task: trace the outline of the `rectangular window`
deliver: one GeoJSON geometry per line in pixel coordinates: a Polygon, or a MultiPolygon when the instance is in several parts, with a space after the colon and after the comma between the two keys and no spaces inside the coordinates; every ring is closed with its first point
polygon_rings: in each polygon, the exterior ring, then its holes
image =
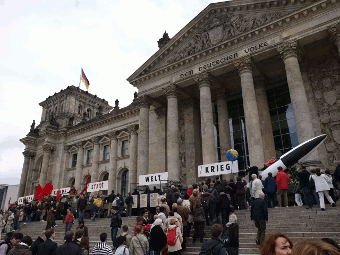
{"type": "Polygon", "coordinates": [[[109,145],[105,145],[107,146],[104,146],[103,159],[104,160],[108,160],[109,158],[109,145]]]}
{"type": "Polygon", "coordinates": [[[76,167],[77,163],[77,154],[73,154],[72,157],[72,168],[75,167],[76,167]]]}
{"type": "Polygon", "coordinates": [[[129,144],[128,140],[124,140],[126,141],[122,141],[122,156],[130,155],[129,154],[128,148],[129,144]]]}
{"type": "Polygon", "coordinates": [[[86,162],[87,164],[91,164],[92,162],[92,156],[93,150],[91,149],[92,150],[88,150],[87,153],[87,158],[86,162]]]}

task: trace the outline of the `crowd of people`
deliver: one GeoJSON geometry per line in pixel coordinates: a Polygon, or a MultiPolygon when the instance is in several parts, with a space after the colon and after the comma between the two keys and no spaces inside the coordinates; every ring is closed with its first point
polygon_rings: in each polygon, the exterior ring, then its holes
{"type": "MultiPolygon", "coordinates": [[[[340,164],[337,169],[331,176],[328,170],[322,173],[320,169],[312,170],[310,174],[303,165],[296,173],[287,174],[278,166],[278,173],[275,178],[269,173],[267,178],[263,181],[257,171],[256,167],[251,168],[248,182],[243,178],[238,177],[236,182],[223,180],[218,175],[214,180],[207,178],[204,182],[192,184],[185,190],[181,190],[173,185],[163,190],[146,190],[146,192],[159,192],[159,202],[153,215],[149,208],[140,208],[132,236],[127,225],[123,225],[122,214],[124,205],[129,208],[126,216],[131,217],[131,207],[134,202],[130,193],[125,199],[112,191],[104,200],[108,200],[110,209],[108,215],[111,219],[111,238],[113,245],[113,249],[107,243],[107,233],[100,234],[100,240],[90,252],[88,229],[84,223],[84,214],[88,201],[84,195],[80,195],[76,202],[77,208],[76,213],[72,212],[69,203],[60,204],[49,195],[43,203],[35,201],[21,205],[16,204],[5,212],[0,211],[0,233],[6,230],[5,240],[0,245],[0,255],[11,254],[35,254],[39,255],[56,254],[87,254],[146,255],[152,251],[154,255],[179,254],[187,249],[188,240],[201,243],[201,254],[231,254],[238,254],[239,246],[239,225],[234,210],[250,209],[250,216],[258,230],[255,242],[261,247],[261,254],[340,254],[339,248],[331,239],[308,241],[293,244],[287,236],[280,234],[266,236],[266,224],[268,220],[268,207],[288,207],[287,193],[289,184],[294,184],[295,201],[298,206],[306,205],[306,209],[311,209],[314,204],[319,204],[321,210],[325,210],[324,195],[333,207],[336,201],[335,194],[339,188],[338,183],[340,175],[340,164]],[[33,220],[39,220],[46,219],[46,228],[34,242],[30,236],[24,236],[17,231],[20,227],[20,222],[27,223],[33,220]],[[59,216],[64,219],[65,227],[64,244],[59,246],[54,242],[56,221],[59,216]],[[206,226],[211,226],[211,239],[203,243],[205,235],[204,230],[206,226]],[[77,216],[79,224],[75,232],[71,230],[77,216]],[[123,232],[117,237],[120,228],[123,232]],[[192,239],[189,238],[192,232],[192,239]]],[[[103,207],[103,200],[100,196],[89,198],[93,204],[92,213],[92,220],[101,215],[100,211],[103,207]]]]}

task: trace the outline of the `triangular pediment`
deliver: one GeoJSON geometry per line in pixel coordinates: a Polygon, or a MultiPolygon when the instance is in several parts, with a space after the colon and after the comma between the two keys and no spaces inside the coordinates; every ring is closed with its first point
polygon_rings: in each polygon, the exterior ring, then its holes
{"type": "Polygon", "coordinates": [[[86,149],[91,148],[93,147],[93,143],[89,141],[87,141],[83,147],[84,148],[86,149]]]}
{"type": "Polygon", "coordinates": [[[73,145],[69,150],[70,153],[75,153],[79,150],[78,149],[77,147],[73,145]]]}
{"type": "MultiPolygon", "coordinates": [[[[312,0],[280,0],[276,1],[270,0],[259,1],[245,0],[236,0],[211,4],[199,14],[171,39],[165,46],[160,49],[133,74],[127,80],[131,82],[134,80],[160,70],[157,75],[162,73],[164,68],[167,71],[173,69],[172,65],[183,65],[183,61],[188,61],[188,59],[207,50],[212,49],[224,43],[229,41],[233,44],[240,41],[239,36],[243,40],[251,37],[243,38],[242,36],[253,31],[257,35],[260,28],[262,32],[270,30],[262,27],[270,26],[273,29],[279,25],[274,23],[307,6],[315,2],[312,0]]],[[[283,22],[279,22],[280,26],[283,22]]]]}
{"type": "Polygon", "coordinates": [[[104,136],[99,142],[101,144],[105,144],[110,143],[110,139],[108,137],[104,136]]]}
{"type": "Polygon", "coordinates": [[[129,133],[128,133],[124,131],[123,131],[119,133],[117,137],[119,139],[128,138],[129,137],[129,133]]]}

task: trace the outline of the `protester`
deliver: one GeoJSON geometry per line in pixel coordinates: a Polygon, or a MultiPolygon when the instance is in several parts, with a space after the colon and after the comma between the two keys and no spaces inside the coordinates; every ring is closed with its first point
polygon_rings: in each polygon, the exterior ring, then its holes
{"type": "Polygon", "coordinates": [[[142,234],[143,228],[140,224],[138,227],[137,225],[136,231],[137,235],[136,235],[132,238],[131,243],[129,249],[129,254],[132,255],[145,255],[149,250],[149,245],[148,240],[145,235],[142,234]]]}
{"type": "Polygon", "coordinates": [[[236,189],[237,203],[237,207],[239,210],[246,209],[245,200],[246,193],[245,188],[245,187],[247,184],[245,180],[241,180],[243,179],[240,177],[237,178],[236,186],[237,190],[236,189]]]}
{"type": "Polygon", "coordinates": [[[162,205],[160,208],[159,206],[159,213],[158,214],[160,220],[161,218],[163,225],[165,223],[166,219],[165,212],[164,214],[165,209],[162,205]]]}
{"type": "Polygon", "coordinates": [[[255,225],[258,230],[257,233],[256,243],[257,245],[261,245],[265,238],[266,223],[268,220],[268,213],[267,204],[264,200],[264,194],[260,192],[258,200],[256,199],[252,202],[251,209],[251,220],[255,222],[255,225]]]}
{"type": "Polygon", "coordinates": [[[96,196],[98,197],[94,200],[93,204],[98,208],[97,211],[97,215],[99,219],[100,217],[100,209],[103,204],[103,202],[100,196],[96,196]]]}
{"type": "Polygon", "coordinates": [[[272,176],[272,174],[273,173],[269,172],[267,177],[264,182],[264,186],[265,192],[267,196],[268,200],[268,207],[271,208],[275,207],[276,205],[276,199],[277,185],[275,180],[272,176]]]}
{"type": "Polygon", "coordinates": [[[125,200],[126,207],[127,213],[126,217],[127,215],[127,217],[131,217],[132,207],[132,206],[134,203],[133,198],[131,194],[131,192],[129,192],[127,198],[125,200]]]}
{"type": "Polygon", "coordinates": [[[221,213],[222,221],[222,226],[224,227],[226,224],[228,219],[229,219],[231,204],[230,200],[227,194],[223,191],[220,194],[220,201],[219,201],[221,213]]]}
{"type": "Polygon", "coordinates": [[[226,245],[227,254],[230,255],[238,255],[239,251],[239,226],[237,222],[237,217],[235,214],[231,214],[229,217],[229,221],[224,227],[223,236],[222,234],[222,239],[227,237],[229,238],[229,242],[226,245]]]}
{"type": "Polygon", "coordinates": [[[284,198],[284,206],[287,207],[288,207],[288,198],[287,194],[289,179],[287,174],[286,174],[281,166],[280,166],[276,169],[278,169],[278,172],[276,176],[277,189],[277,196],[278,206],[281,207],[282,205],[282,195],[284,198]]]}
{"type": "Polygon", "coordinates": [[[115,253],[115,255],[129,255],[129,250],[127,246],[126,245],[126,237],[124,236],[119,236],[116,241],[117,241],[117,247],[118,247],[115,253]]]}
{"type": "Polygon", "coordinates": [[[72,242],[74,235],[73,231],[67,231],[65,234],[65,243],[59,246],[56,251],[56,255],[82,255],[82,251],[79,245],[79,244],[72,242]]]}
{"type": "Polygon", "coordinates": [[[333,245],[321,240],[304,240],[295,244],[292,250],[291,254],[294,255],[340,255],[340,253],[338,249],[334,246],[333,245]]]}
{"type": "Polygon", "coordinates": [[[333,200],[335,204],[336,202],[336,200],[334,191],[333,178],[329,170],[326,170],[325,173],[325,177],[326,181],[329,186],[330,190],[329,189],[329,194],[333,200]]]}
{"type": "Polygon", "coordinates": [[[32,243],[33,242],[31,237],[29,236],[24,236],[20,233],[15,233],[12,238],[11,243],[12,241],[13,248],[6,254],[11,255],[31,255],[32,253],[29,247],[32,243]],[[14,238],[16,243],[15,245],[14,242],[13,243],[14,238]],[[15,239],[16,234],[17,235],[17,239],[15,239]]]}
{"type": "Polygon", "coordinates": [[[78,200],[77,204],[78,218],[79,216],[78,222],[83,221],[86,207],[87,205],[87,201],[84,196],[85,195],[80,195],[78,200]]]}
{"type": "Polygon", "coordinates": [[[340,191],[340,188],[338,183],[340,182],[340,161],[334,161],[335,170],[333,174],[334,179],[333,180],[333,184],[335,188],[339,191],[340,191]]]}
{"type": "Polygon", "coordinates": [[[322,211],[325,211],[325,204],[324,197],[325,195],[327,199],[332,205],[332,207],[335,207],[335,203],[331,197],[330,198],[329,191],[330,190],[329,186],[326,180],[327,178],[328,177],[323,174],[321,174],[321,172],[319,168],[315,169],[316,174],[311,176],[315,184],[316,191],[318,194],[319,195],[320,207],[322,211]]]}
{"type": "MultiPolygon", "coordinates": [[[[82,251],[82,255],[89,255],[89,248],[90,250],[89,241],[89,237],[84,235],[81,239],[79,245],[82,251]]],[[[85,231],[84,232],[85,234],[85,231]]]]}
{"type": "Polygon", "coordinates": [[[12,248],[12,244],[11,240],[14,234],[13,232],[7,232],[3,242],[0,243],[0,255],[4,255],[8,254],[8,253],[12,248]]]}
{"type": "MultiPolygon", "coordinates": [[[[167,231],[167,242],[169,255],[180,255],[181,253],[181,248],[182,250],[181,244],[183,241],[183,239],[181,231],[178,227],[176,223],[177,219],[174,218],[170,220],[170,224],[167,231]]],[[[202,208],[202,212],[204,213],[203,210],[202,208]]],[[[204,220],[203,223],[204,225],[204,220]]]]}
{"type": "MultiPolygon", "coordinates": [[[[137,234],[137,229],[138,227],[143,225],[143,217],[141,216],[137,216],[136,221],[137,219],[137,223],[135,224],[134,231],[134,236],[138,235],[137,234]]],[[[141,232],[144,234],[144,231],[141,232]]]]}
{"type": "MultiPolygon", "coordinates": [[[[292,241],[284,234],[282,233],[278,233],[276,234],[272,234],[268,236],[267,237],[263,243],[261,250],[261,255],[290,255],[292,252],[293,245],[292,241]]],[[[305,253],[301,253],[297,255],[305,255],[305,253]]]]}
{"type": "Polygon", "coordinates": [[[110,223],[111,231],[111,237],[113,244],[114,247],[117,247],[116,242],[116,238],[118,230],[119,229],[121,228],[122,222],[121,216],[115,209],[111,209],[111,225],[110,223]]]}
{"type": "Polygon", "coordinates": [[[299,182],[302,195],[303,195],[306,208],[307,209],[312,209],[313,205],[313,200],[309,189],[310,183],[309,184],[310,173],[307,171],[305,166],[302,166],[301,169],[301,171],[299,171],[300,169],[298,169],[297,175],[299,179],[299,182]]]}
{"type": "Polygon", "coordinates": [[[11,224],[12,224],[15,217],[14,216],[13,212],[11,211],[9,211],[9,215],[7,219],[6,228],[6,232],[9,233],[10,231],[11,224]]]}
{"type": "Polygon", "coordinates": [[[320,206],[320,202],[318,193],[316,191],[315,183],[313,178],[311,177],[316,175],[316,171],[317,170],[314,169],[310,170],[309,184],[310,194],[311,192],[313,199],[314,197],[314,203],[312,203],[320,206]]]}
{"type": "Polygon", "coordinates": [[[131,242],[132,236],[128,234],[128,227],[129,226],[125,225],[123,226],[122,227],[122,231],[123,231],[121,235],[119,236],[124,236],[126,239],[126,247],[129,248],[131,242]]]}
{"type": "Polygon", "coordinates": [[[97,243],[93,249],[92,252],[93,255],[113,255],[113,254],[112,250],[110,246],[106,244],[107,235],[106,233],[102,233],[100,236],[100,238],[101,242],[97,243]]]}
{"type": "Polygon", "coordinates": [[[82,220],[83,221],[79,221],[79,227],[78,225],[77,230],[80,229],[84,230],[84,237],[88,237],[89,236],[88,231],[88,227],[84,225],[84,221],[82,220]]]}
{"type": "Polygon", "coordinates": [[[225,246],[220,237],[221,237],[223,228],[220,224],[213,224],[211,228],[211,232],[212,238],[206,242],[202,245],[201,252],[204,254],[218,255],[227,254],[227,252],[225,246]]]}
{"type": "Polygon", "coordinates": [[[45,234],[46,238],[46,241],[45,241],[39,245],[38,250],[38,255],[55,255],[58,245],[53,241],[55,237],[55,232],[53,228],[51,229],[46,230],[45,234]]]}
{"type": "Polygon", "coordinates": [[[73,237],[74,237],[72,241],[73,243],[79,245],[82,238],[84,234],[84,230],[80,229],[77,229],[76,232],[75,232],[73,237]]]}
{"type": "Polygon", "coordinates": [[[252,174],[252,176],[251,176],[253,181],[252,184],[252,192],[253,196],[255,199],[259,198],[259,194],[262,193],[263,193],[263,186],[261,181],[257,176],[256,174],[252,174]]]}
{"type": "Polygon", "coordinates": [[[196,203],[194,208],[193,211],[194,232],[193,239],[193,243],[195,243],[198,235],[200,238],[200,242],[203,243],[204,231],[204,220],[205,222],[204,215],[204,211],[200,204],[196,203]]]}
{"type": "Polygon", "coordinates": [[[71,230],[74,220],[74,217],[72,213],[68,207],[67,212],[67,214],[64,222],[65,224],[65,233],[71,230]]]}
{"type": "Polygon", "coordinates": [[[160,254],[162,250],[166,245],[167,243],[167,239],[165,234],[161,226],[162,222],[161,219],[158,219],[154,221],[155,226],[151,229],[150,236],[150,244],[149,242],[150,249],[154,251],[154,255],[160,255],[160,254]]]}
{"type": "Polygon", "coordinates": [[[46,241],[46,234],[45,236],[46,231],[43,231],[41,235],[34,241],[30,248],[31,252],[32,250],[32,255],[37,255],[38,253],[39,246],[45,241],[46,241]]]}
{"type": "Polygon", "coordinates": [[[54,227],[55,218],[54,217],[54,209],[55,208],[51,207],[47,214],[46,223],[47,223],[46,228],[46,230],[54,227]]]}
{"type": "Polygon", "coordinates": [[[186,235],[188,227],[188,222],[190,211],[188,208],[182,205],[183,202],[182,199],[179,198],[177,201],[177,213],[181,216],[182,220],[183,230],[183,238],[182,251],[185,251],[186,249],[186,235]]]}
{"type": "Polygon", "coordinates": [[[1,236],[2,232],[6,225],[6,221],[5,221],[4,217],[1,217],[0,222],[0,239],[1,241],[1,236]]]}
{"type": "Polygon", "coordinates": [[[108,197],[109,206],[108,209],[109,207],[108,213],[108,217],[111,217],[111,211],[110,209],[112,208],[112,204],[114,200],[116,197],[115,192],[114,194],[114,190],[112,190],[110,195],[108,197]]]}
{"type": "Polygon", "coordinates": [[[217,202],[213,193],[211,193],[209,197],[209,215],[213,225],[214,223],[215,225],[215,218],[216,210],[216,206],[217,202]]]}
{"type": "MultiPolygon", "coordinates": [[[[210,209],[209,205],[210,201],[210,195],[212,195],[208,192],[208,188],[206,187],[205,187],[201,196],[201,201],[203,209],[205,213],[206,225],[209,226],[210,224],[209,220],[210,209]]],[[[216,201],[215,203],[215,209],[216,207],[216,201]]],[[[215,211],[213,214],[215,215],[215,211]]],[[[213,203],[212,206],[214,206],[213,203]]],[[[210,218],[213,221],[211,217],[210,218]]]]}
{"type": "Polygon", "coordinates": [[[170,208],[167,204],[166,202],[166,198],[162,198],[161,200],[161,204],[160,206],[164,208],[164,213],[167,218],[169,216],[170,208]]]}

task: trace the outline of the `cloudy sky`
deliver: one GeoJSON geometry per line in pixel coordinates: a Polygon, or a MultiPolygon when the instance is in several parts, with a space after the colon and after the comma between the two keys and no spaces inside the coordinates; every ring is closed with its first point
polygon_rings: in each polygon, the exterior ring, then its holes
{"type": "Polygon", "coordinates": [[[135,88],[125,80],[150,57],[158,50],[157,42],[166,30],[171,38],[210,3],[220,1],[198,0],[115,0],[111,1],[101,0],[0,0],[0,159],[0,184],[18,184],[20,180],[24,146],[18,140],[26,136],[33,120],[39,123],[41,116],[41,108],[38,104],[51,95],[70,85],[78,85],[81,66],[83,68],[91,84],[89,92],[107,100],[113,106],[115,99],[119,99],[121,107],[127,106],[132,100],[135,88]]]}

